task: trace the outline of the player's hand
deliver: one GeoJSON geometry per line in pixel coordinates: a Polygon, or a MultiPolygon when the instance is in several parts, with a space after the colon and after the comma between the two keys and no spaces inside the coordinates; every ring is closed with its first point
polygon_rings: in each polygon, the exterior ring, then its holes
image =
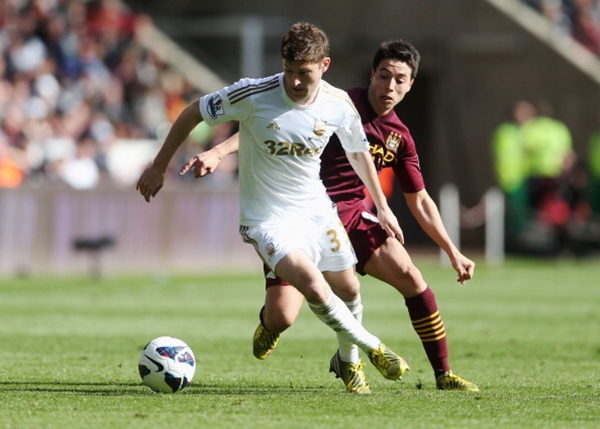
{"type": "Polygon", "coordinates": [[[378,210],[378,217],[381,227],[387,232],[389,236],[397,238],[401,244],[404,244],[404,239],[403,232],[399,225],[397,218],[389,207],[378,210]]]}
{"type": "Polygon", "coordinates": [[[192,158],[182,167],[180,171],[180,175],[184,175],[188,171],[193,168],[195,177],[196,178],[202,177],[211,173],[214,172],[219,163],[221,159],[213,150],[210,150],[205,152],[198,154],[192,158]]]}
{"type": "Polygon", "coordinates": [[[456,258],[451,258],[451,262],[453,267],[457,273],[458,277],[457,282],[464,284],[468,280],[472,279],[474,274],[475,264],[474,262],[463,255],[459,253],[456,258]]]}
{"type": "Polygon", "coordinates": [[[148,202],[150,202],[151,198],[155,197],[156,195],[163,186],[165,173],[152,165],[146,168],[140,177],[137,183],[136,188],[145,199],[148,202]]]}

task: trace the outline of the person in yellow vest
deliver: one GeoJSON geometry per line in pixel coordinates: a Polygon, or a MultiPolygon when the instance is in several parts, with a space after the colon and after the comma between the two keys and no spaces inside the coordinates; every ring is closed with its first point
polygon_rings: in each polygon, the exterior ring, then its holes
{"type": "Polygon", "coordinates": [[[530,202],[535,211],[542,211],[542,217],[550,217],[550,222],[555,224],[562,223],[568,219],[568,213],[557,212],[559,205],[553,204],[562,198],[560,193],[564,183],[576,161],[576,156],[573,150],[572,135],[567,125],[551,116],[551,106],[545,102],[541,102],[538,107],[538,115],[524,123],[521,128],[522,136],[524,140],[530,198],[530,202]]]}
{"type": "Polygon", "coordinates": [[[567,249],[571,242],[569,227],[573,216],[573,208],[571,202],[573,188],[571,181],[577,160],[573,147],[572,135],[566,124],[552,116],[552,109],[549,103],[542,101],[537,105],[538,115],[523,124],[521,130],[524,143],[528,178],[527,183],[529,195],[529,202],[534,212],[534,233],[529,237],[538,240],[543,239],[545,244],[538,249],[549,255],[558,255],[567,249]]]}
{"type": "Polygon", "coordinates": [[[494,164],[494,171],[498,185],[504,193],[506,200],[506,222],[507,244],[510,244],[525,227],[531,215],[531,208],[529,207],[527,181],[527,160],[525,154],[525,145],[521,129],[522,124],[536,116],[536,108],[532,103],[526,100],[516,100],[510,107],[508,119],[497,127],[492,134],[491,141],[494,164]]]}
{"type": "Polygon", "coordinates": [[[588,161],[589,179],[589,196],[588,198],[590,207],[594,216],[598,219],[600,219],[600,110],[599,108],[597,117],[598,121],[598,126],[592,133],[589,140],[589,157],[588,161]]]}

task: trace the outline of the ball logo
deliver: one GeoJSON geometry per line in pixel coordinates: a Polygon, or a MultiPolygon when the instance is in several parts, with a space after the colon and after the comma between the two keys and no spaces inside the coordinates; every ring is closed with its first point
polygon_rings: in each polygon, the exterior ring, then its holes
{"type": "MultiPolygon", "coordinates": [[[[190,354],[190,353],[186,351],[186,347],[180,346],[174,346],[176,347],[168,346],[158,347],[155,352],[160,356],[193,366],[194,366],[194,360],[190,354]]],[[[158,364],[153,360],[149,358],[152,362],[158,364]]]]}

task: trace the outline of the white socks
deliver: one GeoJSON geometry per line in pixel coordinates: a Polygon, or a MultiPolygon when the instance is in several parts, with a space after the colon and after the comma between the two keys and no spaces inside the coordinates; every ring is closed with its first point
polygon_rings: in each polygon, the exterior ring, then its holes
{"type": "Polygon", "coordinates": [[[337,295],[331,293],[330,297],[322,304],[313,305],[309,303],[309,308],[315,313],[317,317],[335,331],[336,331],[339,343],[340,355],[341,359],[346,362],[354,363],[358,363],[358,349],[355,344],[367,353],[378,348],[381,343],[379,339],[367,331],[361,324],[363,307],[360,298],[353,302],[345,304],[337,295]]]}
{"type": "MultiPolygon", "coordinates": [[[[339,347],[338,348],[341,361],[352,363],[358,363],[359,359],[359,348],[355,344],[348,341],[339,333],[337,333],[339,347]]],[[[358,322],[362,324],[363,312],[363,307],[360,295],[355,301],[349,302],[344,302],[344,303],[358,322]]]]}

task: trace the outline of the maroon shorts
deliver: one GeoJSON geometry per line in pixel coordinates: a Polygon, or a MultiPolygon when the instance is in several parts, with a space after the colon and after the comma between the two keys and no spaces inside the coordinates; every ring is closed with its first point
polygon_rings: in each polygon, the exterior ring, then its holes
{"type": "MultiPolygon", "coordinates": [[[[372,255],[389,237],[387,233],[380,225],[376,216],[369,210],[364,205],[362,201],[355,200],[348,202],[337,203],[338,211],[339,216],[347,231],[357,257],[358,261],[356,265],[356,270],[360,274],[365,276],[364,267],[372,255]]],[[[264,270],[266,278],[266,287],[288,283],[273,275],[268,267],[264,266],[264,270]]]]}

